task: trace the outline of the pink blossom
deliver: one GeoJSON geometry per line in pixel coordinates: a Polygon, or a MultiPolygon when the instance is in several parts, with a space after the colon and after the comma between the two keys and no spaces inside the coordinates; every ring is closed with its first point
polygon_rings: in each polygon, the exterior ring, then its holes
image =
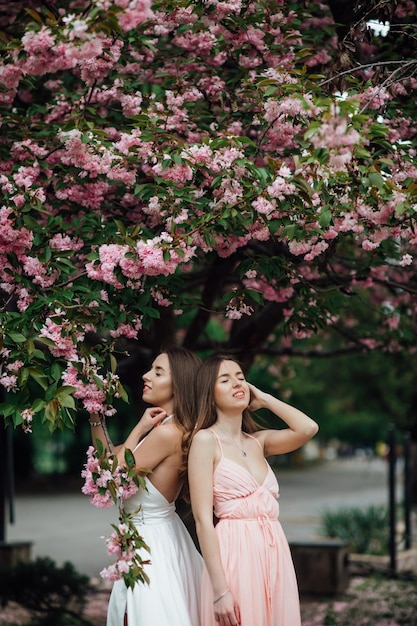
{"type": "Polygon", "coordinates": [[[213,155],[212,151],[209,146],[205,145],[195,145],[188,148],[181,154],[182,158],[187,158],[195,163],[208,164],[212,161],[213,155]]]}
{"type": "Polygon", "coordinates": [[[16,185],[29,189],[34,183],[38,177],[40,172],[40,167],[36,164],[31,166],[19,166],[17,173],[13,174],[13,179],[16,185]]]}
{"type": "Polygon", "coordinates": [[[232,320],[236,320],[240,319],[244,314],[249,316],[253,313],[254,309],[243,301],[243,299],[237,297],[230,300],[226,307],[225,316],[232,320]]]}
{"type": "Polygon", "coordinates": [[[8,391],[12,391],[16,389],[17,389],[17,383],[18,379],[16,375],[11,375],[4,373],[0,376],[0,384],[8,391]]]}
{"type": "MultiPolygon", "coordinates": [[[[6,87],[11,90],[15,89],[19,83],[23,73],[21,68],[11,64],[9,65],[0,65],[0,83],[6,87]]],[[[10,96],[13,97],[13,94],[10,96]]]]}
{"type": "Polygon", "coordinates": [[[50,239],[49,243],[50,247],[60,250],[78,250],[83,247],[83,243],[80,239],[76,238],[72,239],[71,237],[67,235],[65,236],[60,233],[55,235],[50,239]]]}
{"type": "Polygon", "coordinates": [[[68,38],[69,41],[73,41],[75,39],[84,40],[89,39],[89,26],[88,22],[84,19],[80,19],[74,14],[69,14],[62,18],[63,23],[68,26],[63,30],[64,35],[68,38]]]}
{"type": "Polygon", "coordinates": [[[119,541],[118,540],[118,536],[116,533],[112,533],[112,535],[106,540],[106,544],[107,552],[110,556],[115,556],[118,558],[120,558],[122,554],[122,549],[119,541]]]}
{"type": "Polygon", "coordinates": [[[292,240],[288,242],[288,246],[291,253],[292,254],[297,255],[297,256],[306,254],[311,248],[311,244],[309,242],[305,241],[300,241],[292,240]]]}
{"type": "Polygon", "coordinates": [[[113,338],[117,338],[123,336],[128,338],[137,339],[138,335],[138,332],[141,328],[141,323],[138,319],[135,327],[130,324],[120,324],[116,330],[110,330],[110,334],[113,338]]]}
{"type": "Polygon", "coordinates": [[[113,564],[109,566],[100,571],[100,575],[104,580],[113,581],[120,580],[121,576],[118,569],[117,564],[113,564]]]}
{"type": "Polygon", "coordinates": [[[370,239],[365,239],[362,243],[362,248],[367,251],[371,251],[375,249],[380,246],[379,242],[375,242],[368,240],[370,239]]]}
{"type": "Polygon", "coordinates": [[[223,148],[219,150],[214,153],[214,157],[211,164],[211,168],[214,173],[220,173],[222,170],[229,169],[232,167],[236,160],[244,157],[244,153],[240,150],[233,147],[223,148]]]}
{"type": "Polygon", "coordinates": [[[43,26],[39,31],[28,31],[23,35],[22,40],[23,47],[28,54],[34,55],[43,53],[54,47],[55,41],[55,37],[47,27],[43,26]]]}
{"type": "Polygon", "coordinates": [[[305,261],[310,261],[321,254],[326,250],[328,249],[329,245],[327,242],[323,241],[319,241],[319,242],[312,245],[310,250],[304,257],[305,261]]]}
{"type": "Polygon", "coordinates": [[[284,199],[286,195],[292,195],[295,191],[295,187],[292,183],[288,183],[282,176],[277,176],[271,185],[267,187],[267,191],[272,198],[276,198],[280,200],[284,199]]]}
{"type": "Polygon", "coordinates": [[[110,493],[106,492],[104,495],[96,493],[90,497],[90,501],[92,505],[98,508],[109,508],[114,505],[114,503],[112,497],[110,493]]]}
{"type": "Polygon", "coordinates": [[[150,291],[151,294],[153,298],[158,304],[160,306],[168,307],[168,306],[172,305],[172,301],[168,298],[165,296],[163,292],[152,287],[150,291]]]}
{"type": "Polygon", "coordinates": [[[276,205],[262,196],[259,196],[256,200],[252,202],[252,207],[260,214],[265,215],[270,218],[272,213],[276,210],[276,205]]]}
{"type": "Polygon", "coordinates": [[[413,257],[409,254],[404,254],[401,259],[400,261],[400,265],[401,267],[405,267],[411,265],[413,261],[413,257]]]}
{"type": "MultiPolygon", "coordinates": [[[[154,15],[151,9],[152,4],[151,0],[129,0],[129,1],[124,8],[125,10],[118,14],[118,22],[123,31],[130,31],[146,20],[150,20],[154,15]]],[[[116,1],[116,5],[121,5],[120,1],[116,1]]]]}
{"type": "Polygon", "coordinates": [[[392,316],[388,318],[387,318],[385,322],[388,327],[390,330],[391,331],[397,330],[399,326],[400,322],[400,317],[398,316],[392,316]]]}
{"type": "Polygon", "coordinates": [[[346,119],[339,116],[334,116],[331,121],[323,123],[315,134],[311,138],[311,142],[316,149],[324,147],[329,149],[347,146],[352,146],[359,142],[360,136],[356,130],[348,125],[348,121],[346,119]]]}
{"type": "Polygon", "coordinates": [[[188,164],[174,164],[169,167],[163,168],[162,164],[158,163],[152,167],[154,174],[155,175],[165,180],[171,180],[181,186],[187,181],[191,180],[193,177],[193,172],[191,168],[188,164]]]}
{"type": "Polygon", "coordinates": [[[24,312],[28,307],[35,299],[35,295],[29,292],[27,288],[22,287],[16,290],[16,294],[18,299],[17,302],[17,307],[20,312],[24,312]]]}
{"type": "Polygon", "coordinates": [[[363,338],[359,340],[361,341],[360,342],[370,350],[374,350],[380,347],[380,343],[377,339],[369,338],[363,338]]]}
{"type": "Polygon", "coordinates": [[[28,408],[21,411],[21,416],[23,420],[22,427],[23,431],[26,433],[31,433],[32,431],[32,423],[34,412],[33,410],[28,408]]]}
{"type": "Polygon", "coordinates": [[[49,347],[51,354],[57,357],[63,357],[67,360],[77,360],[76,341],[82,341],[84,337],[84,333],[73,327],[69,320],[62,318],[59,323],[48,317],[45,322],[39,333],[39,337],[45,337],[51,340],[56,345],[52,347],[49,347]]]}

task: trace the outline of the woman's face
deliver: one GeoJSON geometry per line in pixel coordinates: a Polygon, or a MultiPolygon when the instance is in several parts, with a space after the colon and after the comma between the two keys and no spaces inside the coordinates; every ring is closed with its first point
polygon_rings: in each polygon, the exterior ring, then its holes
{"type": "Polygon", "coordinates": [[[172,382],[169,359],[166,353],[161,353],[153,362],[149,371],[144,374],[142,378],[144,382],[143,392],[142,397],[145,402],[163,408],[169,412],[172,410],[173,394],[172,382]]]}
{"type": "Polygon", "coordinates": [[[236,409],[242,411],[249,405],[250,399],[250,393],[249,386],[239,365],[233,361],[225,360],[221,362],[214,387],[214,402],[217,408],[224,411],[236,409]]]}

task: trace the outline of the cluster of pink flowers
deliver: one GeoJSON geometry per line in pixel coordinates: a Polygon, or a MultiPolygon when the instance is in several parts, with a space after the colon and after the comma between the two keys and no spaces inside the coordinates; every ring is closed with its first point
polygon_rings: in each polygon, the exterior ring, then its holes
{"type": "Polygon", "coordinates": [[[149,559],[142,556],[150,552],[150,548],[145,543],[132,522],[129,515],[121,513],[120,517],[120,521],[118,525],[112,524],[114,531],[106,540],[107,551],[110,557],[116,557],[116,561],[112,564],[101,571],[100,576],[105,580],[115,581],[123,578],[127,587],[133,587],[136,582],[149,583],[149,578],[144,570],[144,566],[150,563],[149,559]]]}
{"type": "Polygon", "coordinates": [[[112,395],[119,398],[119,388],[120,382],[118,376],[109,372],[106,378],[100,374],[92,358],[88,363],[79,356],[75,363],[69,362],[65,370],[62,375],[62,381],[67,385],[74,388],[73,394],[74,398],[80,400],[84,409],[90,413],[96,413],[100,415],[109,416],[115,414],[116,409],[107,403],[107,397],[112,395]]]}
{"type": "MultiPolygon", "coordinates": [[[[21,369],[24,364],[21,360],[13,360],[1,366],[5,369],[2,373],[0,369],[0,384],[8,391],[13,391],[17,389],[18,377],[19,370],[21,369]]],[[[3,349],[0,354],[7,359],[8,351],[3,349]]]]}
{"type": "Polygon", "coordinates": [[[107,553],[111,557],[115,557],[116,561],[99,573],[103,579],[115,581],[124,578],[126,586],[132,587],[137,581],[144,582],[150,582],[144,571],[144,566],[149,562],[142,557],[143,550],[150,552],[149,548],[144,542],[132,520],[133,514],[124,511],[124,502],[134,495],[140,488],[144,488],[143,481],[136,473],[133,455],[125,456],[126,463],[122,468],[114,454],[105,453],[104,449],[97,450],[91,445],[87,451],[87,460],[81,475],[84,480],[82,492],[90,497],[90,502],[95,506],[101,508],[108,508],[115,504],[119,507],[119,525],[111,524],[114,530],[106,540],[107,553]]]}
{"type": "Polygon", "coordinates": [[[110,457],[104,460],[100,459],[94,447],[90,446],[87,451],[87,461],[81,474],[85,481],[82,487],[82,492],[90,497],[90,502],[95,506],[101,508],[108,508],[117,503],[118,499],[124,500],[130,497],[137,492],[139,488],[137,482],[129,475],[129,471],[113,463],[113,459],[110,457]]]}
{"type": "Polygon", "coordinates": [[[49,347],[51,353],[56,357],[62,357],[68,361],[77,360],[77,342],[82,341],[84,337],[84,332],[80,330],[71,322],[65,318],[62,311],[56,310],[53,317],[48,317],[45,322],[39,333],[39,337],[44,337],[52,341],[54,345],[49,347]]]}
{"type": "MultiPolygon", "coordinates": [[[[349,93],[326,96],[319,79],[306,68],[321,64],[319,75],[337,54],[331,13],[323,3],[300,7],[297,17],[284,2],[246,4],[238,0],[159,4],[153,15],[150,0],[99,0],[60,8],[56,23],[39,12],[26,31],[20,17],[0,64],[2,119],[10,130],[2,140],[0,166],[0,289],[11,298],[24,322],[2,334],[11,352],[4,363],[0,384],[17,394],[23,375],[9,365],[23,360],[43,385],[55,380],[63,368],[62,382],[72,388],[79,407],[104,415],[112,414],[111,398],[123,389],[117,377],[99,375],[108,368],[111,352],[125,339],[138,339],[154,309],[165,307],[167,315],[189,310],[201,298],[209,264],[217,257],[229,260],[227,281],[221,281],[212,306],[228,322],[254,313],[265,301],[285,303],[285,332],[293,332],[301,308],[310,309],[309,286],[338,271],[348,287],[372,290],[376,311],[387,298],[395,310],[388,322],[377,327],[401,332],[414,305],[411,282],[417,260],[414,226],[415,197],[412,183],[417,171],[414,118],[396,108],[417,86],[413,77],[380,87],[370,86],[376,70],[370,67],[362,87],[349,86],[349,93]],[[102,338],[107,348],[101,351],[84,340],[89,330],[102,338]],[[325,27],[319,51],[309,49],[321,26],[325,27]],[[398,285],[398,293],[387,295],[389,282],[398,285]],[[254,276],[245,275],[249,262],[257,269],[254,276]],[[267,268],[271,255],[278,272],[267,268]],[[110,37],[106,24],[115,29],[110,37]]],[[[409,12],[408,2],[401,2],[401,11],[409,12]]]]}
{"type": "Polygon", "coordinates": [[[34,412],[32,409],[25,409],[21,411],[21,416],[23,421],[22,424],[22,428],[25,433],[31,433],[32,431],[32,424],[34,412]]]}
{"type": "Polygon", "coordinates": [[[254,311],[253,307],[249,305],[245,302],[243,297],[236,296],[230,300],[226,306],[226,310],[225,314],[226,318],[232,320],[236,320],[241,319],[244,314],[250,316],[254,311]]]}
{"type": "Polygon", "coordinates": [[[163,234],[151,240],[137,242],[135,249],[131,249],[129,246],[116,244],[104,245],[99,248],[99,257],[98,262],[91,262],[86,265],[88,276],[108,283],[121,290],[124,286],[121,280],[122,275],[130,280],[130,284],[140,285],[144,276],[156,276],[160,275],[167,276],[174,273],[180,264],[188,262],[193,256],[195,252],[195,246],[186,245],[185,242],[175,243],[169,235],[163,234]]]}

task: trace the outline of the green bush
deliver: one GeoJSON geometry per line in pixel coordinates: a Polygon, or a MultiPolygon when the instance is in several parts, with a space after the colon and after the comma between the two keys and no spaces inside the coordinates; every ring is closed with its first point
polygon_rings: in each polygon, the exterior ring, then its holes
{"type": "Polygon", "coordinates": [[[26,563],[19,563],[13,568],[0,571],[0,602],[3,608],[11,602],[17,603],[32,614],[30,626],[91,626],[90,622],[82,617],[87,599],[87,595],[91,588],[88,577],[78,573],[72,564],[67,561],[60,569],[50,558],[39,558],[34,561],[26,563]]]}
{"type": "Polygon", "coordinates": [[[383,506],[371,506],[365,509],[355,508],[342,508],[335,511],[325,511],[322,516],[321,520],[322,534],[328,537],[337,537],[345,541],[349,544],[351,552],[362,554],[382,555],[387,553],[389,537],[389,520],[388,509],[383,506]]]}

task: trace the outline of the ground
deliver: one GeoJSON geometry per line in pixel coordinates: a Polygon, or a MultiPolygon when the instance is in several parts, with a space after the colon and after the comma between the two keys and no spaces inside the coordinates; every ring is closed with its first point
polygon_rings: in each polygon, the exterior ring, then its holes
{"type": "MultiPolygon", "coordinates": [[[[348,590],[336,598],[320,598],[302,599],[302,626],[417,626],[417,577],[397,579],[390,579],[375,576],[365,577],[354,576],[351,580],[348,590]]],[[[109,586],[97,583],[93,592],[89,596],[88,604],[84,616],[90,621],[92,626],[104,626],[109,593],[109,586]]],[[[20,626],[32,623],[25,620],[27,616],[17,607],[10,606],[6,609],[0,610],[0,626],[20,626]]]]}

